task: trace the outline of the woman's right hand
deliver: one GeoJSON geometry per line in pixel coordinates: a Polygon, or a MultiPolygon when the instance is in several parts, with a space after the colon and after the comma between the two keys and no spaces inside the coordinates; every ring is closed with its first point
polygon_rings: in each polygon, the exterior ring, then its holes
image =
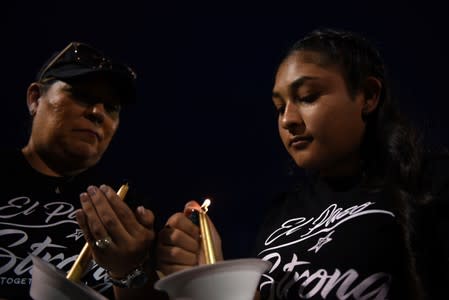
{"type": "MultiPolygon", "coordinates": [[[[184,212],[180,212],[176,213],[169,218],[165,226],[158,234],[157,251],[157,269],[165,275],[168,275],[174,272],[186,269],[191,267],[200,265],[205,263],[203,250],[201,246],[200,228],[191,221],[189,217],[194,210],[201,211],[200,205],[195,201],[190,201],[185,205],[184,212]]],[[[210,230],[214,246],[216,261],[224,260],[221,247],[221,239],[215,227],[209,218],[207,217],[210,230]]]]}

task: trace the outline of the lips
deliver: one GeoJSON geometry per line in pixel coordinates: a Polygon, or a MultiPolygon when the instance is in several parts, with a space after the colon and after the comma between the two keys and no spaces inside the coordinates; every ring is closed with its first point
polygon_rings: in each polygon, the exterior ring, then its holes
{"type": "Polygon", "coordinates": [[[313,138],[310,136],[294,136],[291,140],[290,138],[289,145],[290,147],[299,148],[303,148],[312,142],[313,138]]]}
{"type": "Polygon", "coordinates": [[[74,131],[78,132],[83,133],[87,135],[90,135],[96,137],[96,139],[100,141],[102,140],[102,136],[97,132],[93,130],[87,129],[77,129],[74,131]]]}

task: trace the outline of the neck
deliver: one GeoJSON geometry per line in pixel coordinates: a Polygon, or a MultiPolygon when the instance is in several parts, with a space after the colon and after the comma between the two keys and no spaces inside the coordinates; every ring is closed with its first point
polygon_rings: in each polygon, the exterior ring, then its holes
{"type": "Polygon", "coordinates": [[[325,169],[320,170],[318,173],[321,178],[328,178],[349,177],[356,176],[361,174],[362,166],[359,154],[354,153],[348,157],[339,161],[335,163],[331,166],[325,169]]]}
{"type": "Polygon", "coordinates": [[[29,144],[22,148],[22,152],[25,158],[32,168],[41,173],[48,176],[59,177],[69,176],[73,176],[81,173],[85,169],[79,170],[56,170],[50,167],[49,165],[34,148],[31,144],[29,144]]]}

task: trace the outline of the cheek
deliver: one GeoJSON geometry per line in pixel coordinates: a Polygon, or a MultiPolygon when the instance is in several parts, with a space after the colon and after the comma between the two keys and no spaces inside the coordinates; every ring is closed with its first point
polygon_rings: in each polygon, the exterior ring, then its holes
{"type": "Polygon", "coordinates": [[[70,106],[69,107],[69,103],[62,101],[49,101],[48,111],[45,115],[47,124],[52,127],[56,129],[61,129],[68,126],[73,120],[77,118],[78,114],[77,115],[77,110],[70,106]]]}
{"type": "Polygon", "coordinates": [[[69,119],[64,117],[64,115],[56,114],[52,111],[42,111],[36,115],[33,122],[33,130],[39,133],[39,135],[48,137],[58,135],[63,127],[64,123],[64,119],[69,119]]]}
{"type": "Polygon", "coordinates": [[[324,122],[316,122],[320,124],[319,137],[319,141],[328,146],[334,151],[343,153],[347,152],[348,153],[356,151],[359,146],[365,129],[365,125],[360,116],[355,111],[346,111],[348,112],[327,117],[324,122]]]}
{"type": "Polygon", "coordinates": [[[104,125],[104,129],[105,139],[108,141],[110,141],[114,135],[118,128],[119,122],[118,120],[108,119],[110,120],[105,121],[104,125]]]}
{"type": "Polygon", "coordinates": [[[339,123],[335,121],[332,113],[332,109],[324,108],[317,106],[315,107],[303,108],[301,112],[306,129],[307,133],[312,135],[314,139],[319,140],[326,139],[332,135],[329,131],[333,128],[339,123]]]}
{"type": "Polygon", "coordinates": [[[361,117],[361,112],[357,103],[349,99],[344,98],[331,101],[323,101],[321,105],[312,106],[303,108],[302,115],[308,132],[310,132],[315,138],[323,141],[328,140],[350,139],[352,137],[358,137],[363,127],[364,129],[364,123],[361,117]]]}

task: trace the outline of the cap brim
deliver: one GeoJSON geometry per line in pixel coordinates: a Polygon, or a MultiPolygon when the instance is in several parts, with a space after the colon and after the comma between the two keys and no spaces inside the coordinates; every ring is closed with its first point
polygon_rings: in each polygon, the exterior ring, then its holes
{"type": "Polygon", "coordinates": [[[95,74],[103,74],[107,77],[112,81],[112,86],[118,90],[123,103],[135,103],[136,101],[135,81],[126,74],[112,70],[108,69],[94,69],[77,65],[64,65],[59,67],[52,69],[45,73],[45,78],[54,78],[62,80],[76,79],[81,78],[87,76],[92,76],[95,74]]]}

